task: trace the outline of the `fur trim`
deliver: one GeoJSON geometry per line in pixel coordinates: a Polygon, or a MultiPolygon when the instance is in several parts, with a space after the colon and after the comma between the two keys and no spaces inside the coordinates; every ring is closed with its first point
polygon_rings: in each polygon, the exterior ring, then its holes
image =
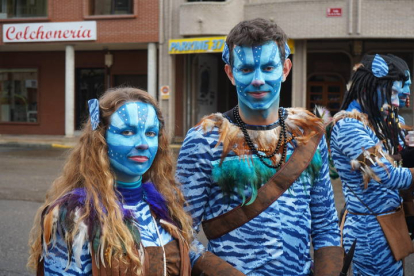
{"type": "Polygon", "coordinates": [[[369,122],[368,117],[368,115],[360,112],[354,109],[355,110],[349,111],[342,110],[335,114],[332,121],[334,126],[339,120],[346,118],[350,118],[355,119],[362,122],[365,127],[370,127],[373,131],[374,129],[369,122]]]}

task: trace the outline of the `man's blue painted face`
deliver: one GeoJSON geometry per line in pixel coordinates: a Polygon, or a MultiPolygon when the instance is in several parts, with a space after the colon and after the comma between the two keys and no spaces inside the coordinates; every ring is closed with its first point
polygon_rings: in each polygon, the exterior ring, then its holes
{"type": "Polygon", "coordinates": [[[110,120],[110,124],[106,133],[106,139],[108,146],[108,154],[111,166],[119,179],[134,181],[145,173],[149,169],[153,162],[158,149],[159,121],[154,107],[149,104],[141,102],[128,102],[120,107],[116,112],[111,115],[110,120]]]}
{"type": "Polygon", "coordinates": [[[410,90],[411,80],[409,71],[407,69],[406,74],[407,78],[408,76],[408,80],[403,83],[402,81],[395,81],[393,84],[393,85],[392,89],[398,92],[399,102],[399,106],[401,107],[405,107],[406,105],[407,98],[408,98],[410,94],[410,90]]]}
{"type": "Polygon", "coordinates": [[[274,103],[279,101],[281,84],[283,76],[283,65],[281,62],[279,49],[275,41],[271,41],[263,45],[251,47],[239,46],[234,47],[233,52],[234,59],[233,68],[233,74],[238,95],[239,100],[252,110],[261,110],[268,109],[274,103]]]}

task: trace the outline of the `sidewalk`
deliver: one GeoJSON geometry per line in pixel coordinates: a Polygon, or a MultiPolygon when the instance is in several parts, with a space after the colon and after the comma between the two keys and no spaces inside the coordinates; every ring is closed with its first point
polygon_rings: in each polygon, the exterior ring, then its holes
{"type": "Polygon", "coordinates": [[[20,135],[4,134],[0,134],[0,146],[27,147],[46,147],[67,148],[71,148],[75,145],[78,140],[79,136],[70,137],[66,137],[62,135],[20,135]]]}
{"type": "MultiPolygon", "coordinates": [[[[67,137],[63,135],[20,135],[4,134],[0,134],[0,146],[21,147],[42,147],[65,148],[71,148],[75,146],[79,139],[79,135],[75,135],[74,137],[67,137]]],[[[170,146],[174,152],[178,152],[181,147],[181,144],[171,144],[170,146]]]]}

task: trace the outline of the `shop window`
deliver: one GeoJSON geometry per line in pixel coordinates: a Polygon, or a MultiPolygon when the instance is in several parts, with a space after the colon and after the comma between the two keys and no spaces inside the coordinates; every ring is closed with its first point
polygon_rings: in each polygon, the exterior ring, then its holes
{"type": "Polygon", "coordinates": [[[133,9],[133,0],[90,0],[90,14],[93,15],[118,15],[133,14],[134,10],[133,9]]]}
{"type": "Polygon", "coordinates": [[[23,122],[36,123],[38,120],[37,112],[38,98],[38,76],[37,69],[0,69],[0,122],[23,122]]]}
{"type": "Polygon", "coordinates": [[[45,17],[47,16],[47,0],[2,0],[0,6],[0,19],[22,18],[45,17]]]}

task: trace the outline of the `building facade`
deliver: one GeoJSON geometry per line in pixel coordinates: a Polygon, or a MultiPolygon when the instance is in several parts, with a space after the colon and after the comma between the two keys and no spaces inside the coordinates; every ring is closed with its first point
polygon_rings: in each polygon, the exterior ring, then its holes
{"type": "Polygon", "coordinates": [[[157,49],[159,38],[159,1],[153,0],[78,0],[74,1],[56,0],[39,0],[33,1],[3,0],[0,7],[0,134],[40,134],[73,136],[88,116],[87,100],[100,96],[108,87],[130,85],[144,89],[156,97],[157,92],[157,49]]]}
{"type": "MultiPolygon", "coordinates": [[[[229,30],[240,21],[260,17],[272,20],[281,26],[288,36],[293,53],[290,57],[293,63],[293,67],[289,77],[282,86],[281,97],[281,106],[299,106],[311,109],[316,104],[327,106],[334,113],[338,110],[354,65],[359,62],[364,54],[389,53],[399,56],[406,61],[412,72],[414,65],[414,19],[413,15],[414,1],[398,0],[250,0],[205,1],[164,0],[161,14],[160,29],[163,33],[163,43],[160,43],[160,57],[159,82],[161,86],[168,87],[166,97],[161,98],[164,111],[168,115],[175,142],[180,142],[189,128],[196,124],[202,116],[212,112],[228,110],[236,104],[237,99],[235,90],[227,79],[223,69],[224,64],[221,60],[221,54],[213,49],[214,40],[224,39],[229,30]]],[[[413,107],[402,109],[401,113],[405,117],[407,124],[413,125],[413,107]]]]}

